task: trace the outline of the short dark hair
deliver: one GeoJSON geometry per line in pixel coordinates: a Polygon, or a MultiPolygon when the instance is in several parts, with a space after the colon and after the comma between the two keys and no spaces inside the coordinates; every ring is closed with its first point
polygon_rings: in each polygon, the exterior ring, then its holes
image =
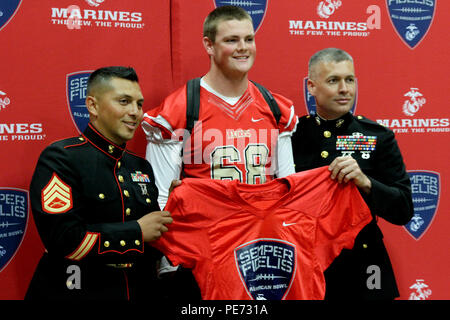
{"type": "Polygon", "coordinates": [[[132,67],[114,66],[107,67],[103,67],[98,69],[91,73],[88,79],[87,90],[87,94],[89,95],[91,91],[94,87],[111,79],[112,78],[119,78],[129,80],[135,82],[139,82],[139,80],[136,71],[132,67]]]}
{"type": "Polygon", "coordinates": [[[308,65],[308,77],[313,79],[314,73],[314,67],[318,64],[322,62],[336,62],[338,63],[344,61],[349,61],[353,63],[353,59],[351,55],[345,51],[341,49],[337,48],[326,48],[316,52],[310,59],[308,65]]]}
{"type": "Polygon", "coordinates": [[[249,13],[244,9],[240,7],[231,5],[227,5],[218,7],[211,12],[209,14],[206,18],[203,25],[203,36],[208,38],[214,43],[217,31],[217,26],[219,22],[231,20],[236,20],[241,21],[246,19],[253,23],[252,19],[249,13]]]}

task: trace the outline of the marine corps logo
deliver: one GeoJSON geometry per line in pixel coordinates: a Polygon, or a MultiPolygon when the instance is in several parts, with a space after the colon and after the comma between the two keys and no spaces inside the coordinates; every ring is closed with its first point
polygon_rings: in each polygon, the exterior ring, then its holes
{"type": "Polygon", "coordinates": [[[1,1],[0,6],[0,30],[2,30],[11,20],[14,16],[18,9],[20,5],[22,0],[11,0],[7,1],[1,1]]]}
{"type": "Polygon", "coordinates": [[[403,95],[406,97],[409,97],[409,100],[406,100],[403,105],[403,113],[408,116],[414,116],[414,115],[426,102],[426,98],[420,93],[418,88],[410,88],[410,91],[403,95]]]}
{"type": "Polygon", "coordinates": [[[241,245],[234,250],[236,264],[240,277],[248,295],[254,300],[283,300],[288,294],[292,284],[296,270],[296,250],[295,245],[283,240],[275,239],[268,239],[260,238],[241,245]]]}
{"type": "Polygon", "coordinates": [[[328,19],[331,15],[333,15],[338,8],[342,5],[342,1],[336,0],[324,0],[319,3],[319,4],[317,8],[317,13],[320,17],[328,19]]]}
{"type": "Polygon", "coordinates": [[[11,102],[6,93],[0,90],[0,110],[5,109],[10,103],[11,102]]]}
{"type": "Polygon", "coordinates": [[[99,5],[105,1],[106,0],[84,0],[91,6],[98,7],[99,5]]]}
{"type": "Polygon", "coordinates": [[[436,4],[436,0],[407,1],[401,0],[386,0],[388,10],[390,19],[397,33],[405,44],[411,49],[414,49],[423,39],[431,26],[434,16],[436,4]]]}
{"type": "Polygon", "coordinates": [[[429,287],[424,281],[424,279],[416,279],[416,283],[415,283],[409,287],[411,289],[416,290],[410,293],[409,300],[427,300],[430,295],[432,294],[432,290],[429,287]]]}
{"type": "Polygon", "coordinates": [[[414,215],[409,223],[404,226],[405,229],[414,239],[419,240],[424,234],[430,226],[435,216],[438,206],[440,191],[440,177],[438,173],[429,171],[408,171],[411,183],[412,197],[414,208],[414,215]]]}
{"type": "Polygon", "coordinates": [[[80,71],[78,72],[71,73],[66,76],[66,90],[67,100],[69,111],[73,121],[77,128],[80,133],[84,131],[87,126],[89,122],[89,113],[86,107],[85,102],[87,90],[87,82],[90,75],[93,71],[80,71]]]}
{"type": "Polygon", "coordinates": [[[218,7],[226,5],[235,5],[240,7],[244,9],[249,13],[252,18],[254,27],[256,33],[263,21],[266,13],[267,5],[268,0],[264,0],[242,1],[216,0],[215,0],[215,6],[218,7]]]}
{"type": "Polygon", "coordinates": [[[0,271],[3,270],[12,259],[19,248],[21,244],[26,231],[29,207],[29,198],[28,191],[20,189],[10,188],[0,188],[0,271]]]}

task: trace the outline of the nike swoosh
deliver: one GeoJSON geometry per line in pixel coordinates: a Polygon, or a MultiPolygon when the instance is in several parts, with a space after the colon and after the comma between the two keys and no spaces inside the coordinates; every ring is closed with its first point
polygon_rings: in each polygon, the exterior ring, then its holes
{"type": "Polygon", "coordinates": [[[286,223],[283,221],[282,225],[285,227],[297,224],[298,223],[286,223]]]}
{"type": "Polygon", "coordinates": [[[258,122],[264,120],[264,118],[254,119],[252,116],[251,121],[254,122],[258,122]]]}

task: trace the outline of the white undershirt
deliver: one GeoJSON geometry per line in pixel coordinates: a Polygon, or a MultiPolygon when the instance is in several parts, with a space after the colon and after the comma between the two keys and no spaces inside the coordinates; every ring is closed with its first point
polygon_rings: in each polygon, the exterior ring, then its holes
{"type": "Polygon", "coordinates": [[[233,105],[237,103],[241,97],[243,95],[236,97],[231,97],[225,96],[219,93],[209,86],[203,79],[203,77],[202,77],[200,82],[200,86],[217,96],[228,103],[228,104],[233,105]]]}

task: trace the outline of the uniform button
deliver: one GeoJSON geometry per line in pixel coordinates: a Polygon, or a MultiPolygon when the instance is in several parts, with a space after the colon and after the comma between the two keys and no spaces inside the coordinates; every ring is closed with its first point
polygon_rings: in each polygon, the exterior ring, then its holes
{"type": "Polygon", "coordinates": [[[129,208],[127,208],[126,211],[125,210],[127,216],[129,216],[131,213],[131,209],[129,208]]]}
{"type": "Polygon", "coordinates": [[[138,246],[141,244],[139,240],[135,240],[135,244],[138,246]]]}
{"type": "Polygon", "coordinates": [[[366,249],[368,248],[368,245],[364,243],[362,246],[365,250],[366,249]]]}
{"type": "Polygon", "coordinates": [[[122,162],[118,161],[117,166],[117,168],[120,168],[121,167],[121,163],[122,162]]]}
{"type": "Polygon", "coordinates": [[[321,157],[325,159],[326,158],[328,157],[329,153],[326,151],[322,151],[321,153],[321,157]]]}
{"type": "Polygon", "coordinates": [[[108,151],[111,155],[114,151],[114,146],[113,145],[109,145],[108,147],[108,151]]]}
{"type": "Polygon", "coordinates": [[[361,120],[362,118],[363,120],[363,116],[359,116],[361,115],[357,116],[357,118],[361,120]]]}
{"type": "Polygon", "coordinates": [[[82,137],[79,137],[80,142],[81,141],[82,141],[86,140],[82,137]]]}
{"type": "Polygon", "coordinates": [[[104,243],[104,247],[109,247],[110,246],[110,242],[109,241],[105,241],[104,243]]]}
{"type": "Polygon", "coordinates": [[[149,205],[151,203],[151,199],[150,198],[146,198],[146,201],[149,205]]]}
{"type": "Polygon", "coordinates": [[[121,239],[120,244],[122,247],[126,245],[126,243],[123,239],[122,241],[121,239]]]}
{"type": "Polygon", "coordinates": [[[101,199],[105,199],[105,195],[102,193],[101,193],[97,196],[101,199]]]}
{"type": "Polygon", "coordinates": [[[325,138],[330,138],[331,136],[331,132],[329,131],[324,131],[323,134],[325,138]]]}
{"type": "Polygon", "coordinates": [[[123,190],[125,191],[123,192],[126,197],[129,197],[130,196],[128,191],[127,190],[123,190]]]}
{"type": "Polygon", "coordinates": [[[124,180],[123,176],[119,175],[118,178],[119,182],[123,183],[124,181],[124,180]]]}

